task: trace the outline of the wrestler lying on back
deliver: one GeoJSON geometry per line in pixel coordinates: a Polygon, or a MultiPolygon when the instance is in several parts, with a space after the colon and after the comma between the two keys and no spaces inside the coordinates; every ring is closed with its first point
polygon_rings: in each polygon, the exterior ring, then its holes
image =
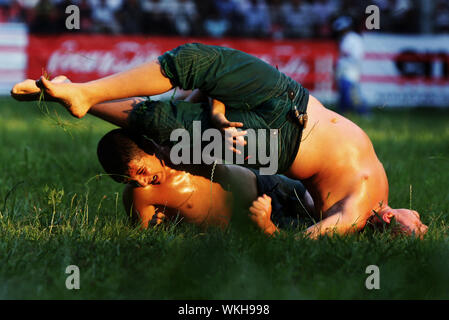
{"type": "Polygon", "coordinates": [[[167,149],[142,136],[137,136],[122,129],[115,129],[104,136],[98,144],[97,153],[100,162],[107,173],[117,182],[127,183],[123,195],[124,204],[127,212],[146,229],[151,221],[157,224],[164,218],[181,217],[184,222],[191,223],[205,227],[210,226],[227,226],[235,209],[240,209],[248,213],[257,226],[268,234],[273,234],[276,223],[282,227],[296,227],[299,222],[298,218],[305,218],[314,215],[313,200],[300,182],[281,175],[259,175],[257,171],[235,165],[175,165],[171,163],[167,149]],[[259,214],[251,214],[248,208],[259,199],[268,195],[273,199],[273,211],[268,218],[270,222],[265,225],[259,214]]]}
{"type": "MultiPolygon", "coordinates": [[[[294,228],[320,219],[319,213],[315,210],[312,198],[300,182],[281,175],[261,175],[255,170],[235,165],[193,165],[177,166],[170,163],[167,149],[141,136],[136,136],[122,129],[116,129],[103,136],[98,145],[97,152],[100,162],[107,173],[117,182],[127,183],[123,195],[124,205],[127,213],[144,228],[160,224],[163,220],[178,217],[184,222],[191,223],[204,227],[213,226],[226,227],[232,219],[234,210],[239,208],[241,212],[248,212],[250,218],[255,225],[268,235],[274,235],[281,228],[294,228]],[[210,179],[214,170],[213,180],[210,179]]],[[[383,225],[378,219],[373,219],[371,225],[382,229],[383,225]]]]}

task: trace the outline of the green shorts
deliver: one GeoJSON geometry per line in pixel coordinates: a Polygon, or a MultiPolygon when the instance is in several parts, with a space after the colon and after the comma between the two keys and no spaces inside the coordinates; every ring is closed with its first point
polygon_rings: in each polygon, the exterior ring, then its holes
{"type": "MultiPolygon", "coordinates": [[[[164,72],[174,85],[184,89],[199,89],[210,97],[220,100],[226,105],[226,116],[230,121],[243,122],[245,129],[265,129],[267,138],[265,142],[267,153],[270,148],[269,129],[277,129],[278,157],[278,173],[283,173],[287,171],[296,157],[299,147],[303,129],[291,115],[295,106],[300,113],[305,113],[308,101],[308,91],[295,81],[261,60],[255,57],[234,49],[198,44],[187,44],[167,52],[158,58],[164,72]]],[[[154,101],[148,101],[136,106],[130,115],[131,127],[138,132],[149,135],[158,143],[171,145],[170,134],[174,129],[183,128],[191,133],[193,120],[201,121],[203,131],[211,127],[208,107],[203,104],[197,104],[181,101],[168,102],[154,101]]],[[[252,168],[257,166],[247,165],[252,168]]]]}
{"type": "Polygon", "coordinates": [[[200,103],[194,103],[183,101],[158,101],[148,99],[134,106],[129,118],[130,126],[131,130],[136,133],[145,135],[152,139],[157,143],[166,146],[173,146],[177,141],[170,141],[170,135],[176,129],[184,129],[188,131],[191,137],[193,137],[193,121],[201,121],[201,125],[202,131],[212,127],[210,121],[208,105],[200,103]]]}

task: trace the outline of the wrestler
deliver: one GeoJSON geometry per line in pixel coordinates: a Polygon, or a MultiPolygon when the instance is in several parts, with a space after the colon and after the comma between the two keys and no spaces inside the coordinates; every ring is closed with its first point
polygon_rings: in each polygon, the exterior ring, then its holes
{"type": "MultiPolygon", "coordinates": [[[[117,182],[127,183],[123,195],[125,209],[135,223],[139,223],[142,228],[146,228],[150,225],[157,225],[166,219],[181,217],[183,222],[192,223],[203,227],[214,226],[226,227],[231,220],[234,209],[239,209],[244,212],[249,210],[249,217],[265,234],[274,235],[280,228],[284,229],[293,228],[321,220],[315,209],[312,198],[299,181],[290,179],[282,175],[259,175],[256,170],[234,165],[198,165],[176,166],[170,162],[167,148],[159,146],[150,139],[135,135],[122,129],[115,129],[104,136],[98,144],[97,155],[105,171],[117,182]]],[[[384,226],[375,215],[371,222],[372,227],[382,230],[384,226]]],[[[393,232],[403,232],[401,228],[393,232]]]]}
{"type": "MultiPolygon", "coordinates": [[[[183,222],[192,223],[203,227],[214,226],[226,227],[231,220],[235,208],[244,212],[249,210],[249,217],[265,234],[274,235],[280,229],[296,228],[321,219],[314,207],[312,198],[299,181],[290,179],[282,175],[259,175],[257,171],[234,165],[198,165],[177,166],[171,163],[167,148],[159,146],[150,139],[135,135],[122,129],[115,129],[104,136],[98,144],[97,152],[100,162],[105,170],[115,181],[127,184],[123,193],[123,200],[126,211],[135,223],[139,223],[142,228],[147,228],[149,224],[158,226],[163,220],[181,217],[183,222]]],[[[369,224],[376,229],[383,230],[385,225],[374,215],[369,224]]],[[[402,224],[392,232],[403,232],[402,224]]]]}
{"type": "Polygon", "coordinates": [[[246,211],[258,227],[268,234],[272,234],[277,225],[283,228],[297,227],[300,221],[305,222],[314,215],[313,199],[300,182],[281,175],[271,175],[261,176],[254,170],[235,165],[175,165],[171,163],[167,148],[158,145],[153,141],[140,135],[135,135],[122,129],[115,129],[105,135],[98,143],[97,154],[100,162],[107,173],[117,182],[127,183],[123,195],[124,205],[128,214],[145,229],[149,223],[159,224],[164,218],[181,217],[184,222],[191,223],[205,227],[212,226],[226,227],[231,220],[232,213],[237,209],[246,211]],[[258,213],[250,214],[249,208],[259,197],[268,197],[273,199],[273,212],[270,212],[270,223],[265,226],[258,213]]]}
{"type": "MultiPolygon", "coordinates": [[[[48,96],[60,102],[74,117],[82,117],[88,112],[122,127],[158,136],[158,142],[168,141],[171,130],[182,124],[187,125],[194,119],[210,119],[212,124],[221,129],[243,125],[247,128],[279,129],[279,173],[283,173],[293,179],[301,180],[311,194],[316,208],[323,219],[307,229],[307,234],[313,238],[330,233],[344,234],[362,229],[375,212],[384,222],[389,223],[393,217],[401,224],[405,233],[421,235],[426,233],[427,227],[422,224],[416,211],[404,209],[395,210],[388,206],[388,181],[383,167],[378,159],[368,136],[354,123],[326,108],[298,83],[257,58],[237,50],[199,44],[186,44],[164,54],[155,61],[144,64],[128,71],[86,83],[53,83],[42,77],[36,84],[48,96]],[[177,104],[151,101],[141,103],[103,102],[130,97],[158,95],[174,87],[185,89],[200,89],[202,93],[214,99],[210,115],[196,105],[185,102],[177,104]]],[[[29,81],[17,84],[12,91],[12,95],[17,98],[37,92],[29,81]]]]}

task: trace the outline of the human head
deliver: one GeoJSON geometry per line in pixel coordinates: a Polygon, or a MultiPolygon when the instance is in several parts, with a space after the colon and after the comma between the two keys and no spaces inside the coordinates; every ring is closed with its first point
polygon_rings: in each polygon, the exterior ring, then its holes
{"type": "Polygon", "coordinates": [[[142,136],[133,134],[122,129],[115,129],[106,134],[98,143],[97,154],[100,162],[106,172],[116,181],[122,183],[133,181],[137,182],[141,186],[146,186],[150,184],[159,184],[165,179],[164,166],[164,156],[162,148],[152,141],[142,136]]]}
{"type": "Polygon", "coordinates": [[[393,232],[407,235],[414,235],[418,236],[422,238],[427,232],[428,228],[420,219],[419,213],[414,210],[404,209],[394,209],[387,207],[373,217],[374,224],[378,226],[383,225],[386,223],[389,225],[392,224],[393,220],[395,221],[394,230],[393,232]]]}
{"type": "Polygon", "coordinates": [[[333,22],[332,27],[333,31],[338,34],[343,34],[349,31],[350,31],[353,26],[353,19],[349,16],[340,16],[333,22]]]}

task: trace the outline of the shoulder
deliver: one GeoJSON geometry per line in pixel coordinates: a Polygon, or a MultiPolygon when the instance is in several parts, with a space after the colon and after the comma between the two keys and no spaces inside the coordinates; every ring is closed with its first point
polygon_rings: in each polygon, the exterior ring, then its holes
{"type": "Polygon", "coordinates": [[[125,188],[123,193],[124,199],[132,200],[135,206],[149,205],[154,203],[157,200],[159,193],[156,189],[151,186],[143,187],[137,187],[131,184],[126,184],[125,188]]]}

